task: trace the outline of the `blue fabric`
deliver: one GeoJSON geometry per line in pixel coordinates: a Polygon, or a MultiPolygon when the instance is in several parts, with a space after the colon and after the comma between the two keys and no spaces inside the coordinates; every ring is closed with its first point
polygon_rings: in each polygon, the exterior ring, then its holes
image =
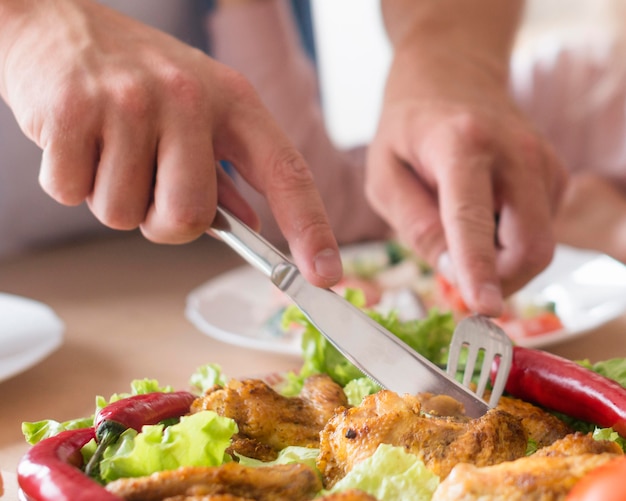
{"type": "Polygon", "coordinates": [[[310,0],[291,0],[295,19],[298,26],[303,46],[305,50],[313,62],[316,63],[316,53],[313,21],[310,0]]]}
{"type": "MultiPolygon", "coordinates": [[[[313,21],[310,0],[291,0],[292,8],[294,16],[300,35],[301,42],[305,51],[312,61],[315,66],[316,62],[316,54],[313,21]]],[[[215,8],[215,0],[199,0],[200,9],[207,12],[215,8]]],[[[228,161],[220,161],[220,165],[228,175],[233,176],[233,167],[228,161]]],[[[210,55],[210,46],[206,50],[210,55]]]]}
{"type": "MultiPolygon", "coordinates": [[[[313,62],[316,63],[316,54],[313,21],[310,0],[291,0],[292,8],[300,36],[302,44],[306,52],[313,62]]],[[[215,6],[215,0],[200,0],[200,6],[207,11],[212,10],[215,6]]]]}

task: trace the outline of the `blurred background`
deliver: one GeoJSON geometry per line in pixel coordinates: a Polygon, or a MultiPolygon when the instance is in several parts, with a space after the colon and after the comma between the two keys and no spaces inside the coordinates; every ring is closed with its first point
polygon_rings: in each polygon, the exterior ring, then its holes
{"type": "MultiPolygon", "coordinates": [[[[383,30],[378,0],[312,0],[313,11],[323,102],[327,126],[331,136],[339,147],[349,147],[365,143],[373,135],[380,105],[380,99],[386,71],[390,58],[390,48],[383,30]]],[[[626,25],[626,0],[532,0],[527,3],[526,18],[519,34],[518,49],[536,50],[538,44],[545,44],[560,38],[585,38],[592,31],[619,31],[626,25]]]]}
{"type": "MultiPolygon", "coordinates": [[[[390,47],[383,31],[378,0],[311,0],[324,120],[331,139],[340,150],[366,144],[373,135],[378,116],[386,71],[390,58],[390,47]]],[[[85,206],[77,208],[63,207],[52,200],[40,189],[37,180],[41,150],[21,133],[8,107],[0,100],[0,258],[52,240],[95,231],[105,231],[93,218],[85,206]]],[[[622,31],[626,17],[626,0],[531,0],[528,4],[525,21],[519,35],[516,52],[523,57],[525,51],[548,52],[569,38],[585,45],[586,39],[622,31]]],[[[206,43],[202,28],[203,10],[208,0],[101,0],[106,4],[150,24],[167,31],[194,45],[201,46],[206,43]]],[[[590,86],[587,81],[578,86],[586,92],[590,86]]],[[[540,111],[546,106],[539,102],[540,111]]]]}

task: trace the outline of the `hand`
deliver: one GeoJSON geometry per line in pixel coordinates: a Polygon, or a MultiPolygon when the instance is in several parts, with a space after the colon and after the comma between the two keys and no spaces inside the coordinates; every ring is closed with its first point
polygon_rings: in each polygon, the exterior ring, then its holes
{"type": "Polygon", "coordinates": [[[366,189],[371,203],[406,243],[433,266],[437,266],[442,256],[449,257],[457,284],[467,305],[474,311],[495,316],[502,312],[502,296],[520,288],[551,261],[555,243],[552,231],[552,220],[565,180],[565,170],[551,149],[512,103],[507,91],[507,68],[500,58],[491,58],[473,50],[471,44],[445,45],[422,38],[416,41],[410,35],[397,45],[387,84],[379,128],[368,152],[366,189]]]}
{"type": "Polygon", "coordinates": [[[3,70],[0,92],[12,109],[24,133],[43,149],[40,177],[42,188],[58,202],[72,206],[85,201],[95,216],[108,227],[126,230],[140,227],[145,237],[157,243],[188,243],[205,232],[213,221],[218,200],[249,225],[258,228],[258,217],[233,186],[232,181],[215,163],[227,159],[254,188],[265,196],[303,274],[316,285],[330,287],[342,276],[336,241],[307,165],[263,106],[250,84],[239,74],[173,38],[94,2],[75,0],[30,3],[13,0],[0,0],[0,66],[3,70]]]}
{"type": "Polygon", "coordinates": [[[591,167],[589,172],[573,174],[568,183],[555,222],[555,234],[559,242],[570,246],[594,250],[605,253],[626,264],[626,194],[614,180],[594,172],[591,167]]]}

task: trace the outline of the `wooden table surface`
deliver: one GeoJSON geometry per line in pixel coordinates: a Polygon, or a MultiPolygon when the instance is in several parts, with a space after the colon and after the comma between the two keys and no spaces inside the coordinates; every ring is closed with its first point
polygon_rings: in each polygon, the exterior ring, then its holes
{"type": "MultiPolygon", "coordinates": [[[[208,237],[183,246],[165,246],[149,243],[136,233],[119,233],[109,236],[74,242],[0,261],[0,291],[39,300],[51,306],[66,324],[63,345],[39,364],[16,376],[0,383],[0,466],[5,484],[5,500],[17,499],[14,473],[19,460],[28,447],[21,434],[21,422],[50,418],[60,421],[93,414],[95,396],[127,391],[131,380],[149,377],[179,389],[188,388],[188,378],[196,367],[211,362],[220,364],[227,375],[235,377],[297,368],[300,362],[297,357],[257,351],[222,343],[201,333],[185,317],[185,299],[190,291],[213,277],[243,263],[236,255],[222,244],[208,237]]],[[[588,358],[593,361],[626,355],[626,316],[622,316],[588,334],[548,348],[552,352],[573,359],[588,358]]]]}

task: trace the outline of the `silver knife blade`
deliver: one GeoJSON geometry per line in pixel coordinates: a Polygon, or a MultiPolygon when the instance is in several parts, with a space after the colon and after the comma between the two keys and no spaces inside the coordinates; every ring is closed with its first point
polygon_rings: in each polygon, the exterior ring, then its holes
{"type": "Polygon", "coordinates": [[[277,287],[293,300],[311,322],[345,357],[367,376],[383,387],[400,394],[415,394],[425,392],[449,395],[463,404],[466,414],[471,417],[481,417],[489,408],[487,403],[372,319],[364,312],[331,290],[316,287],[306,281],[297,268],[290,260],[263,238],[221,207],[219,208],[211,231],[236,251],[249,263],[268,276],[277,287]]]}

